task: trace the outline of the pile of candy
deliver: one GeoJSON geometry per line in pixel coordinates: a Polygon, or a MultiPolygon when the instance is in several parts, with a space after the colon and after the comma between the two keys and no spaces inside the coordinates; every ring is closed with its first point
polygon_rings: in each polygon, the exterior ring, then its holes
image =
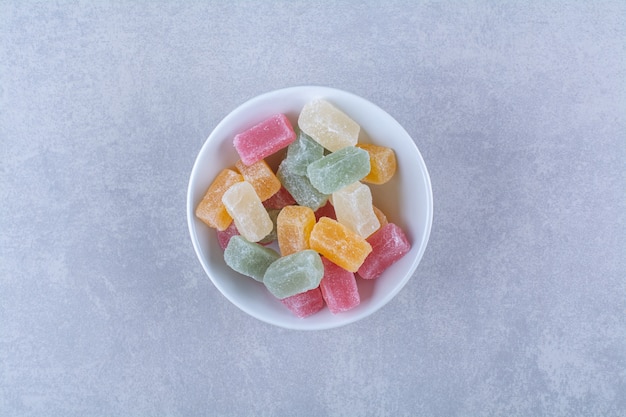
{"type": "Polygon", "coordinates": [[[196,209],[196,216],[210,227],[216,229],[219,243],[224,252],[225,263],[235,271],[260,282],[295,315],[302,318],[312,315],[326,306],[334,314],[352,309],[360,303],[356,274],[363,279],[374,279],[408,252],[411,246],[403,231],[374,206],[370,189],[367,184],[384,184],[393,177],[397,164],[394,151],[384,146],[358,143],[359,125],[326,100],[318,99],[306,104],[299,115],[297,135],[285,114],[278,114],[235,136],[233,143],[240,158],[234,167],[223,169],[214,180],[196,209]],[[275,173],[264,159],[286,148],[286,155],[275,173]],[[267,245],[273,242],[278,244],[278,252],[267,245]]]}

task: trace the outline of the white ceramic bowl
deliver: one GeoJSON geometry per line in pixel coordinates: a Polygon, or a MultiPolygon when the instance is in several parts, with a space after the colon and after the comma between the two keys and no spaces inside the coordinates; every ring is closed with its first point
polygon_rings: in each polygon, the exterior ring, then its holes
{"type": "Polygon", "coordinates": [[[391,300],[405,285],[413,275],[424,253],[431,229],[433,213],[433,201],[430,179],[423,159],[412,138],[398,122],[382,109],[359,96],[332,88],[312,86],[302,86],[273,91],[256,97],[242,104],[225,117],[213,130],[199,152],[190,176],[187,198],[187,214],[189,231],[194,248],[200,262],[217,289],[231,302],[249,315],[268,323],[289,329],[314,330],[333,328],[357,321],[374,313],[391,300]],[[394,148],[397,157],[398,169],[393,179],[384,185],[370,185],[375,205],[385,213],[389,221],[397,224],[404,230],[412,246],[410,251],[375,280],[357,279],[361,300],[360,305],[352,310],[334,315],[327,308],[307,318],[298,318],[269,293],[262,284],[235,272],[224,263],[222,250],[218,244],[215,230],[209,228],[195,217],[194,212],[211,182],[223,168],[232,166],[239,159],[232,142],[234,136],[276,113],[285,113],[296,128],[298,115],[304,104],[315,98],[324,98],[348,115],[361,126],[360,142],[377,144],[394,148]]]}

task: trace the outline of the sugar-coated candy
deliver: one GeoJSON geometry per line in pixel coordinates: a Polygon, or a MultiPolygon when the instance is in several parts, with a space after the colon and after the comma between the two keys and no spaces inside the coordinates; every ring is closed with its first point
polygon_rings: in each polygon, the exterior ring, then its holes
{"type": "Polygon", "coordinates": [[[263,281],[268,290],[277,298],[283,299],[312,289],[318,287],[323,275],[323,266],[320,255],[315,250],[305,250],[281,257],[272,263],[267,269],[264,276],[263,281]]]}
{"type": "Polygon", "coordinates": [[[304,318],[316,313],[324,307],[324,300],[319,286],[308,291],[291,296],[280,300],[290,311],[300,318],[304,318]]]}
{"type": "Polygon", "coordinates": [[[238,230],[241,235],[251,242],[257,242],[267,236],[273,229],[273,223],[269,215],[251,184],[245,180],[234,184],[223,194],[222,199],[227,211],[233,219],[238,230]]]}
{"type": "Polygon", "coordinates": [[[316,161],[324,156],[324,147],[300,130],[296,140],[287,147],[287,154],[285,159],[290,163],[293,172],[299,175],[307,175],[307,166],[312,162],[316,161]]]}
{"type": "Polygon", "coordinates": [[[266,200],[280,190],[281,184],[276,176],[265,160],[261,160],[249,165],[244,164],[240,159],[235,165],[235,166],[243,176],[245,180],[251,184],[255,190],[261,201],[266,200]]]}
{"type": "Polygon", "coordinates": [[[271,264],[281,257],[275,250],[256,243],[250,242],[241,236],[232,236],[224,252],[224,259],[226,264],[235,271],[252,278],[262,283],[266,271],[271,264]]]}
{"type": "Polygon", "coordinates": [[[348,146],[327,155],[320,159],[309,164],[307,168],[307,175],[312,185],[323,194],[331,194],[339,189],[363,178],[370,170],[369,154],[365,150],[352,146],[348,146]]]}
{"type": "Polygon", "coordinates": [[[330,261],[326,258],[322,258],[322,262],[324,266],[324,276],[320,283],[320,287],[323,298],[331,313],[335,314],[349,310],[360,304],[360,297],[354,273],[344,269],[330,261]]]}
{"type": "Polygon", "coordinates": [[[328,199],[328,195],[320,192],[313,186],[306,175],[299,175],[294,172],[290,164],[287,160],[283,160],[279,166],[277,172],[277,176],[283,185],[299,205],[309,207],[315,211],[326,203],[328,199]]]}
{"type": "Polygon", "coordinates": [[[251,165],[269,156],[286,147],[296,139],[296,135],[290,122],[284,114],[276,114],[247,130],[235,136],[233,142],[235,148],[244,164],[251,165]]]}
{"type": "Polygon", "coordinates": [[[278,192],[268,199],[262,202],[266,209],[281,209],[287,206],[296,204],[295,199],[291,195],[288,190],[281,185],[281,187],[278,192]]]}
{"type": "Polygon", "coordinates": [[[355,308],[361,303],[356,274],[365,279],[375,279],[410,250],[411,246],[402,229],[389,221],[383,212],[373,204],[370,187],[386,183],[392,179],[397,169],[396,156],[392,148],[366,143],[358,143],[360,126],[333,104],[323,99],[314,99],[303,106],[295,132],[286,114],[276,114],[235,136],[233,142],[240,159],[234,166],[219,173],[196,208],[196,216],[210,227],[215,228],[219,245],[224,251],[224,261],[233,270],[263,283],[269,292],[297,317],[304,318],[316,313],[327,305],[330,312],[336,314],[355,308]]]}
{"type": "Polygon", "coordinates": [[[335,220],[325,217],[321,217],[314,227],[309,238],[309,243],[310,247],[334,263],[351,272],[356,272],[372,249],[371,245],[361,236],[335,220]]]}
{"type": "Polygon", "coordinates": [[[367,151],[370,157],[370,171],[361,181],[374,184],[383,184],[389,181],[396,172],[397,164],[395,153],[392,148],[371,144],[359,143],[356,146],[367,151]]]}
{"type": "Polygon", "coordinates": [[[388,220],[384,212],[377,207],[373,205],[372,207],[375,214],[378,220],[379,220],[380,226],[381,227],[387,224],[388,224],[388,220]]]}
{"type": "Polygon", "coordinates": [[[277,216],[277,238],[280,251],[283,256],[291,254],[302,250],[309,249],[309,237],[312,229],[316,221],[314,212],[311,208],[304,206],[285,206],[277,216]]]}
{"type": "Polygon", "coordinates": [[[218,242],[220,246],[223,250],[227,247],[230,240],[233,236],[240,235],[236,227],[234,222],[231,221],[231,223],[224,231],[217,230],[217,236],[218,242]]]}
{"type": "Polygon", "coordinates": [[[277,218],[281,210],[273,209],[267,209],[268,214],[272,222],[273,226],[272,231],[268,235],[261,239],[258,243],[266,245],[277,240],[277,218]]]}
{"type": "Polygon", "coordinates": [[[303,108],[298,119],[298,125],[302,131],[330,151],[334,152],[346,146],[352,146],[357,143],[360,129],[359,125],[347,115],[327,101],[322,99],[317,99],[307,103],[303,108]]]}
{"type": "Polygon", "coordinates": [[[357,181],[333,193],[332,198],[337,221],[346,226],[364,238],[366,238],[379,229],[380,223],[373,209],[371,189],[368,186],[357,181]]]}
{"type": "Polygon", "coordinates": [[[327,217],[336,220],[336,214],[333,206],[330,201],[327,201],[325,205],[316,210],[315,213],[316,221],[317,221],[322,217],[327,217]]]}
{"type": "Polygon", "coordinates": [[[234,184],[244,180],[242,175],[231,169],[223,169],[216,177],[207,190],[202,200],[198,205],[195,212],[197,217],[210,227],[220,230],[224,230],[232,223],[232,217],[227,211],[222,201],[223,194],[234,184]]]}
{"type": "Polygon", "coordinates": [[[358,275],[365,279],[374,279],[381,275],[384,270],[400,259],[410,250],[411,246],[406,236],[400,227],[393,223],[388,223],[366,240],[372,245],[372,251],[365,260],[358,270],[358,275]]]}

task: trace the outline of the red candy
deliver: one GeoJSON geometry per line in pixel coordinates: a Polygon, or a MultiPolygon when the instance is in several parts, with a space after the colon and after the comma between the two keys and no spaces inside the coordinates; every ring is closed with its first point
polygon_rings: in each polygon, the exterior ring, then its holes
{"type": "Polygon", "coordinates": [[[296,201],[290,193],[282,185],[278,192],[276,193],[268,199],[262,202],[266,209],[281,209],[287,206],[296,204],[296,201]]]}
{"type": "Polygon", "coordinates": [[[277,114],[251,128],[235,136],[233,143],[242,161],[246,165],[251,165],[269,156],[286,147],[296,139],[296,135],[290,122],[284,114],[277,114]]]}
{"type": "Polygon", "coordinates": [[[324,306],[324,301],[319,287],[280,300],[283,305],[284,305],[299,318],[305,318],[321,310],[324,306]]]}
{"type": "Polygon", "coordinates": [[[348,271],[342,268],[325,258],[321,258],[324,266],[324,275],[320,283],[320,287],[324,300],[332,314],[336,314],[353,308],[360,304],[360,298],[354,273],[348,271]]]}
{"type": "Polygon", "coordinates": [[[328,201],[325,205],[321,207],[317,210],[315,212],[316,222],[317,220],[318,222],[321,217],[327,217],[336,220],[336,216],[334,208],[332,204],[328,201]]]}
{"type": "Polygon", "coordinates": [[[372,247],[372,251],[367,257],[357,272],[359,276],[365,279],[374,279],[381,275],[383,271],[405,255],[410,250],[411,246],[403,231],[396,225],[392,223],[388,223],[366,239],[372,247]]]}

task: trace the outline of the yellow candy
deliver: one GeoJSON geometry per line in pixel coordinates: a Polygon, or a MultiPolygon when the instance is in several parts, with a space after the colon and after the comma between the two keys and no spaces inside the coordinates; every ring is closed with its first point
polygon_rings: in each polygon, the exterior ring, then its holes
{"type": "Polygon", "coordinates": [[[198,205],[195,212],[197,217],[210,227],[215,228],[220,231],[225,230],[232,223],[232,218],[227,211],[222,201],[223,194],[234,184],[244,180],[243,176],[236,172],[230,169],[223,169],[217,176],[209,187],[202,200],[198,205]]]}
{"type": "Polygon", "coordinates": [[[309,237],[316,221],[315,214],[311,208],[304,206],[286,206],[280,212],[277,218],[277,235],[279,247],[282,257],[302,250],[309,249],[309,237]]]}
{"type": "Polygon", "coordinates": [[[318,99],[308,102],[303,108],[299,116],[298,125],[302,131],[330,151],[334,152],[347,146],[354,146],[357,142],[360,129],[359,125],[344,113],[325,100],[318,99]]]}
{"type": "Polygon", "coordinates": [[[240,159],[235,166],[243,176],[245,180],[251,184],[262,202],[264,201],[272,196],[279,191],[281,184],[276,176],[265,160],[261,160],[251,165],[247,166],[240,159]]]}
{"type": "Polygon", "coordinates": [[[223,194],[222,201],[228,212],[233,219],[238,231],[244,238],[250,242],[258,242],[272,232],[274,225],[269,215],[251,184],[245,180],[234,184],[223,194]]]}
{"type": "Polygon", "coordinates": [[[394,151],[390,148],[382,146],[370,144],[365,144],[361,143],[356,145],[358,147],[367,151],[370,156],[370,172],[361,181],[374,184],[383,184],[389,181],[395,173],[397,167],[397,163],[394,151]]]}
{"type": "Polygon", "coordinates": [[[335,264],[351,272],[356,272],[372,249],[371,245],[362,237],[345,226],[334,220],[327,217],[322,217],[314,226],[309,239],[309,244],[311,248],[319,253],[335,264]]]}
{"type": "Polygon", "coordinates": [[[340,189],[332,194],[332,203],[336,214],[336,218],[338,222],[346,226],[351,230],[359,234],[361,237],[366,238],[380,228],[380,223],[373,209],[371,192],[368,186],[358,181],[340,189]]]}

